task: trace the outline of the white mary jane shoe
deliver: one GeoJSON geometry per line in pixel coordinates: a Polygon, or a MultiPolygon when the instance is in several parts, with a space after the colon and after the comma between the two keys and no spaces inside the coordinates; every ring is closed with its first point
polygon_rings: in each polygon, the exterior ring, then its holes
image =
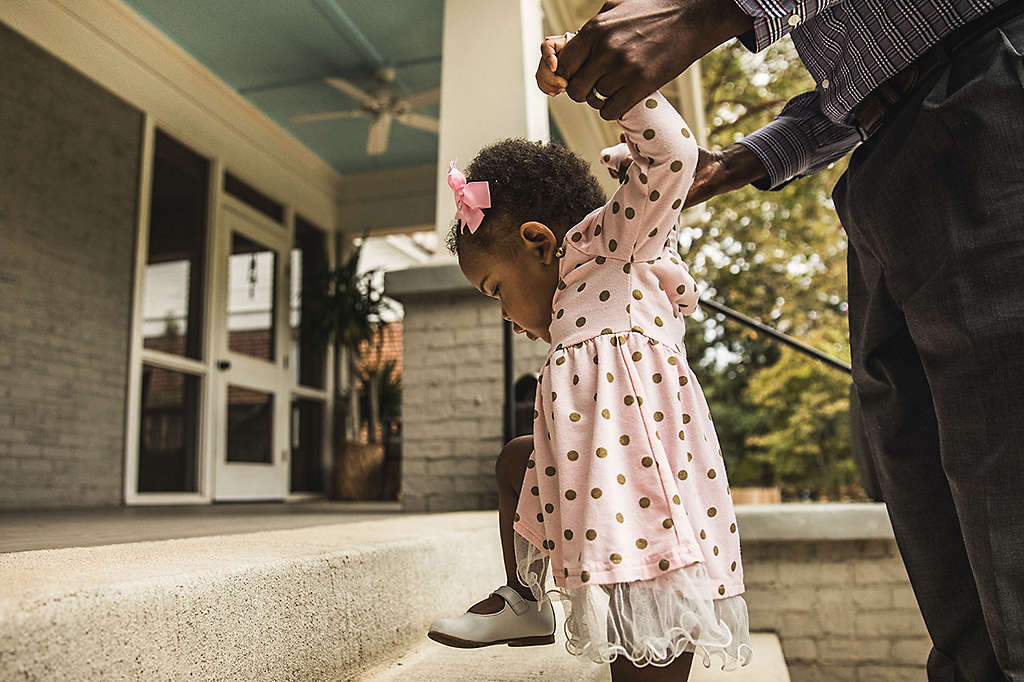
{"type": "Polygon", "coordinates": [[[437,619],[431,625],[427,636],[433,640],[446,645],[461,648],[475,648],[500,644],[511,646],[534,646],[554,643],[555,616],[550,600],[545,600],[539,611],[535,602],[527,601],[509,586],[503,585],[492,592],[505,600],[502,610],[492,614],[482,614],[467,612],[458,617],[437,619]]]}

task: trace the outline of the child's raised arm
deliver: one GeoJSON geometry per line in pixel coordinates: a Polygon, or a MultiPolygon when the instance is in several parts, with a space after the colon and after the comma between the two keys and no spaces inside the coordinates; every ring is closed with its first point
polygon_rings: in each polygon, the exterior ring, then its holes
{"type": "Polygon", "coordinates": [[[603,231],[608,233],[608,249],[640,260],[656,257],[680,214],[688,191],[693,181],[698,151],[693,135],[677,111],[660,93],[656,92],[642,100],[618,121],[626,136],[626,144],[633,159],[623,182],[604,209],[601,219],[603,231]]]}

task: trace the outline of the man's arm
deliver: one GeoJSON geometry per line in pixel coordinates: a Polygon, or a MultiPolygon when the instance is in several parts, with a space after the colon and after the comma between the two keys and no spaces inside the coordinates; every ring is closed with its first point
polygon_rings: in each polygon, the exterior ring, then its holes
{"type": "Polygon", "coordinates": [[[842,0],[734,0],[745,14],[753,18],[753,29],[737,37],[748,50],[755,52],[762,50],[789,33],[803,22],[842,0]]]}

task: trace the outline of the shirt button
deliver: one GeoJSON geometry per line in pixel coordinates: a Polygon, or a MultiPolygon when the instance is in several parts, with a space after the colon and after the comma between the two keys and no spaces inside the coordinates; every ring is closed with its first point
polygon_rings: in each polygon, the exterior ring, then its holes
{"type": "Polygon", "coordinates": [[[794,14],[788,17],[788,24],[792,27],[796,26],[801,22],[801,18],[798,14],[794,14]]]}
{"type": "Polygon", "coordinates": [[[821,82],[821,86],[823,89],[827,89],[830,87],[830,83],[828,79],[823,79],[821,82]]]}

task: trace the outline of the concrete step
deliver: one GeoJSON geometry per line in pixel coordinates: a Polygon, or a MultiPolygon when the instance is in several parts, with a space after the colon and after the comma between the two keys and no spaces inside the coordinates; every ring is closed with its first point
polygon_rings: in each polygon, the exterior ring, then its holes
{"type": "MultiPolygon", "coordinates": [[[[359,678],[363,682],[500,682],[519,682],[523,680],[547,680],[587,682],[611,682],[609,665],[598,665],[571,655],[564,649],[565,637],[561,625],[564,621],[560,605],[555,605],[559,624],[555,645],[524,648],[495,646],[478,649],[457,649],[426,640],[391,663],[368,672],[359,678]]],[[[690,682],[789,682],[790,679],[777,636],[770,633],[752,634],[752,643],[755,650],[754,659],[750,665],[739,671],[725,672],[715,668],[705,669],[700,662],[694,661],[690,682]]]]}
{"type": "MultiPolygon", "coordinates": [[[[425,638],[429,623],[438,617],[460,612],[504,582],[496,511],[435,514],[398,514],[380,519],[263,532],[8,553],[0,554],[0,680],[76,680],[148,679],[173,680],[359,680],[371,675],[393,675],[381,679],[445,679],[454,669],[473,670],[468,679],[516,671],[515,676],[492,679],[535,679],[517,672],[527,658],[538,679],[604,679],[579,677],[583,662],[565,652],[563,645],[516,650],[504,646],[470,651],[447,648],[425,638]],[[422,666],[422,676],[402,677],[398,669],[411,664],[422,666]]],[[[603,666],[590,665],[589,674],[602,674],[603,666]]],[[[785,680],[764,675],[749,679],[785,680]]]]}

